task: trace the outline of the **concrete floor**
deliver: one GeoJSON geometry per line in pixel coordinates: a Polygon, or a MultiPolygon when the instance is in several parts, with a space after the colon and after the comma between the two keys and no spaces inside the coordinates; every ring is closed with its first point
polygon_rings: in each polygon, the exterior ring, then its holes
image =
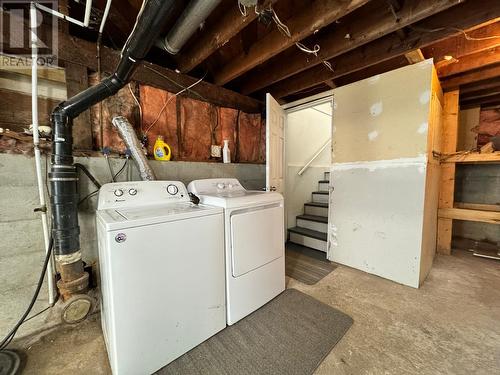
{"type": "MultiPolygon", "coordinates": [[[[308,286],[291,279],[287,280],[288,287],[296,288],[352,316],[355,322],[346,335],[325,359],[317,370],[319,374],[500,374],[500,262],[477,258],[466,252],[455,252],[454,256],[438,256],[427,280],[418,291],[347,267],[340,266],[316,285],[308,286]]],[[[25,374],[109,374],[110,370],[108,365],[98,317],[94,317],[79,326],[54,332],[28,347],[25,374]]]]}

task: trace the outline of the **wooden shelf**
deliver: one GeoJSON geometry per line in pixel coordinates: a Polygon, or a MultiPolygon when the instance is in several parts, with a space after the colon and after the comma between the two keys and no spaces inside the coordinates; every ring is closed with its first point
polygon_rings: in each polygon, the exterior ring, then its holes
{"type": "Polygon", "coordinates": [[[438,211],[439,218],[459,220],[481,222],[495,224],[500,224],[500,212],[496,211],[488,211],[468,209],[458,208],[440,208],[438,211]]]}
{"type": "Polygon", "coordinates": [[[476,152],[463,153],[463,154],[460,153],[448,155],[442,155],[441,160],[442,163],[500,163],[500,151],[490,153],[483,153],[483,154],[476,152]]]}

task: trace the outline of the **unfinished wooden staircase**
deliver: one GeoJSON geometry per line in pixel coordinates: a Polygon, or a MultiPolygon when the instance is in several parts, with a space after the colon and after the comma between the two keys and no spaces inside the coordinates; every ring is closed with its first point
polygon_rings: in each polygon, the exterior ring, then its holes
{"type": "Polygon", "coordinates": [[[325,252],[327,251],[327,236],[328,218],[329,196],[329,172],[324,172],[324,179],[318,182],[318,191],[312,192],[312,201],[304,204],[304,214],[300,215],[296,217],[296,226],[288,229],[290,242],[308,247],[325,252]]]}

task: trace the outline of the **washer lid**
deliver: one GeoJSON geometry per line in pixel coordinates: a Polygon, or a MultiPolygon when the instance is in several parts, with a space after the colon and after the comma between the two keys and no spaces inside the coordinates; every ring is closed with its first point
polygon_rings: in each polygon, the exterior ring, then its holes
{"type": "Polygon", "coordinates": [[[203,205],[196,205],[184,202],[185,203],[175,203],[159,205],[150,205],[141,207],[112,209],[100,210],[96,212],[98,219],[104,223],[108,230],[112,230],[131,227],[161,223],[170,221],[183,220],[198,217],[223,213],[220,207],[214,207],[203,205]]]}
{"type": "Polygon", "coordinates": [[[263,205],[271,203],[282,202],[283,198],[281,194],[274,192],[250,191],[244,190],[246,191],[230,192],[227,191],[210,194],[203,194],[199,195],[200,201],[201,203],[219,207],[230,208],[243,207],[259,205],[263,205]]]}

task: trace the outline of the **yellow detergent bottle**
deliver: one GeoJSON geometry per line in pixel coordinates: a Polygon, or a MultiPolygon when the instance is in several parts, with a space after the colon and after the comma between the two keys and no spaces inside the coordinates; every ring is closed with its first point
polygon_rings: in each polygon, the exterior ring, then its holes
{"type": "Polygon", "coordinates": [[[156,160],[169,161],[171,157],[171,150],[168,144],[164,142],[163,136],[158,136],[156,141],[154,145],[154,157],[156,160]]]}

